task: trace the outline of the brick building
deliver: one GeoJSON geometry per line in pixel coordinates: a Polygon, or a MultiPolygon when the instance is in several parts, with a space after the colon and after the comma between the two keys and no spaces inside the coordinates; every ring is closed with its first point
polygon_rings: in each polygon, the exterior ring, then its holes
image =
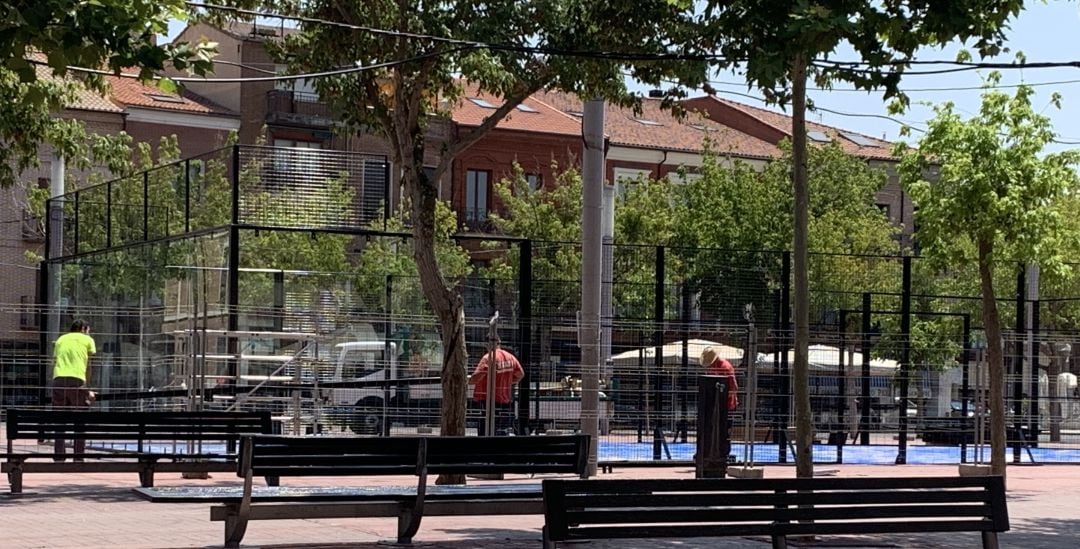
{"type": "MultiPolygon", "coordinates": [[[[489,212],[499,212],[501,207],[493,187],[497,182],[512,176],[515,163],[520,166],[530,187],[536,190],[555,181],[554,164],[560,170],[580,167],[582,152],[581,128],[578,120],[534,97],[527,99],[493,129],[455,159],[450,174],[451,201],[464,230],[485,231],[489,229],[489,212]]],[[[498,99],[471,91],[451,111],[456,136],[477,128],[501,103],[498,99]]]]}
{"type": "MultiPolygon", "coordinates": [[[[883,140],[807,120],[808,139],[811,144],[837,143],[847,153],[866,160],[870,165],[884,170],[889,178],[886,184],[876,195],[876,203],[893,223],[902,227],[905,238],[909,239],[913,229],[912,221],[914,206],[910,198],[902,190],[896,170],[896,158],[890,153],[893,143],[883,140]]],[[[705,96],[687,100],[682,103],[689,109],[697,111],[718,123],[774,145],[791,136],[791,118],[784,114],[712,96],[705,96]]]]}
{"type": "MultiPolygon", "coordinates": [[[[336,123],[338,117],[318,95],[312,82],[304,80],[290,81],[262,81],[235,83],[188,83],[188,89],[240,115],[239,139],[242,144],[264,143],[269,146],[313,150],[329,150],[363,153],[390,165],[376,187],[383,192],[382,178],[388,177],[391,181],[389,203],[393,209],[400,203],[401,192],[397,170],[390,163],[392,155],[388,143],[378,136],[361,132],[347,132],[336,123]]],[[[223,28],[201,23],[189,24],[175,39],[179,42],[197,42],[204,39],[218,43],[214,78],[252,78],[284,73],[285,67],[275,62],[267,50],[267,45],[297,31],[287,27],[234,22],[223,28]]],[[[427,139],[430,145],[425,154],[425,165],[436,166],[443,145],[451,138],[452,129],[449,121],[434,120],[427,127],[427,139]]],[[[444,180],[440,187],[440,195],[449,198],[448,180],[444,180]]],[[[357,181],[362,195],[368,186],[364,181],[357,181]]]]}

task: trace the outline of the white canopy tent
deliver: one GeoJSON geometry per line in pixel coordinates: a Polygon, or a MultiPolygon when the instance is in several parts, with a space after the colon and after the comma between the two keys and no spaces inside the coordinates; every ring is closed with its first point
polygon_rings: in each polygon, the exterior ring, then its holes
{"type": "MultiPolygon", "coordinates": [[[[710,346],[714,348],[719,356],[729,361],[735,366],[740,366],[745,350],[704,339],[689,339],[686,344],[686,351],[688,359],[688,367],[701,369],[699,359],[704,349],[710,346]]],[[[623,352],[613,356],[611,360],[615,368],[635,368],[641,365],[652,367],[655,363],[656,346],[649,346],[623,352]]],[[[673,370],[681,367],[684,349],[683,341],[679,340],[663,345],[661,349],[663,365],[665,370],[673,370]]]]}
{"type": "MultiPolygon", "coordinates": [[[[863,360],[862,353],[851,351],[843,351],[839,348],[825,345],[810,345],[809,350],[809,364],[811,372],[822,372],[828,374],[834,374],[840,366],[841,352],[843,352],[843,363],[846,369],[854,368],[860,373],[863,360]]],[[[871,370],[871,376],[893,376],[899,371],[899,363],[895,360],[872,358],[870,362],[871,370]]],[[[759,371],[772,371],[777,365],[777,355],[772,353],[760,354],[758,363],[759,371]]],[[[794,350],[787,352],[787,360],[790,368],[794,363],[794,350]]]]}

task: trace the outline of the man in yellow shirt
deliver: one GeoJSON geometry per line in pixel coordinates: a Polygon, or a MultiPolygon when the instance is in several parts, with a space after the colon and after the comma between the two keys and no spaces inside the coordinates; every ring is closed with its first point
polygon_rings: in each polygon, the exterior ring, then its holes
{"type": "MultiPolygon", "coordinates": [[[[95,394],[87,389],[87,384],[90,378],[89,356],[96,353],[96,347],[93,338],[89,336],[89,324],[83,320],[75,320],[72,324],[69,332],[59,337],[54,344],[54,352],[55,362],[53,374],[52,403],[55,408],[83,409],[88,407],[95,394]]],[[[62,462],[65,451],[65,440],[56,438],[54,450],[57,455],[56,459],[62,462]]],[[[75,440],[74,454],[85,454],[85,440],[75,440]]],[[[81,457],[75,459],[81,462],[81,457]]]]}

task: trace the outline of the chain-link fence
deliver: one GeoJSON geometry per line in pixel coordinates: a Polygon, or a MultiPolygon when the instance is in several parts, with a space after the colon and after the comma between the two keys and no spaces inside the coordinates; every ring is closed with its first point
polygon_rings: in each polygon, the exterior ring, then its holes
{"type": "MultiPolygon", "coordinates": [[[[21,324],[0,358],[3,406],[47,406],[48,345],[75,317],[89,319],[100,352],[91,360],[91,385],[101,393],[96,407],[114,410],[184,409],[271,410],[281,432],[376,436],[439,431],[444,338],[420,283],[409,235],[372,229],[385,215],[388,166],[378,158],[239,146],[64,196],[61,252],[49,258],[39,282],[59,289],[52,298],[42,285],[35,303],[8,304],[1,314],[35,319],[36,329],[21,324]]],[[[695,453],[698,377],[707,371],[699,357],[710,346],[736,367],[739,388],[732,433],[734,458],[766,462],[793,462],[794,399],[791,258],[788,252],[606,244],[601,286],[600,462],[687,463],[695,453]]],[[[918,258],[811,253],[809,270],[811,320],[808,382],[817,461],[828,463],[953,463],[986,459],[988,374],[978,275],[967,271],[944,272],[918,258]]],[[[518,434],[572,430],[580,427],[582,369],[577,317],[581,300],[580,243],[460,235],[439,245],[443,276],[462,297],[469,373],[492,346],[487,322],[498,311],[500,344],[519,358],[526,374],[514,391],[506,425],[518,434]]],[[[1007,433],[1016,462],[1080,462],[1080,400],[1072,351],[1079,299],[1054,273],[1038,280],[1032,270],[1001,264],[995,288],[1005,344],[1007,433]]],[[[469,390],[467,431],[477,432],[484,410],[469,390]]]]}

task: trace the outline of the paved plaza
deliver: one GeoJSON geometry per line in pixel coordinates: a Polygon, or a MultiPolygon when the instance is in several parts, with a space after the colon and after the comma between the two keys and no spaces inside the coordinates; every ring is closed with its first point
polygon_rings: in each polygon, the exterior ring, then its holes
{"type": "MultiPolygon", "coordinates": [[[[24,495],[8,495],[6,484],[0,497],[0,549],[71,548],[188,548],[221,547],[224,526],[209,521],[209,504],[150,503],[135,496],[131,489],[138,484],[135,474],[27,474],[24,495]]],[[[1003,547],[1020,549],[1071,548],[1080,546],[1080,466],[1027,466],[1009,468],[1009,508],[1012,530],[1001,537],[1003,547]]],[[[255,521],[249,527],[244,546],[279,549],[356,548],[386,547],[395,535],[395,518],[255,521]]],[[[425,517],[414,546],[432,549],[509,548],[540,548],[541,516],[493,516],[489,517],[425,517]]],[[[963,548],[980,546],[978,534],[965,534],[888,536],[830,537],[792,547],[866,547],[963,548]]],[[[618,541],[575,544],[597,549],[770,547],[766,538],[731,538],[723,539],[618,541]]],[[[956,476],[956,466],[842,466],[819,466],[821,473],[837,476],[956,476]]],[[[690,478],[692,470],[685,468],[622,468],[600,478],[690,478]]],[[[179,474],[158,474],[157,485],[226,486],[240,484],[235,476],[220,473],[207,480],[181,479],[179,474]]],[[[345,479],[354,484],[410,484],[413,477],[345,479]]],[[[321,486],[340,484],[342,479],[289,478],[287,484],[321,486]]],[[[792,466],[766,466],[765,475],[770,478],[795,476],[792,466]]],[[[514,477],[506,482],[537,482],[536,478],[514,477]]]]}

